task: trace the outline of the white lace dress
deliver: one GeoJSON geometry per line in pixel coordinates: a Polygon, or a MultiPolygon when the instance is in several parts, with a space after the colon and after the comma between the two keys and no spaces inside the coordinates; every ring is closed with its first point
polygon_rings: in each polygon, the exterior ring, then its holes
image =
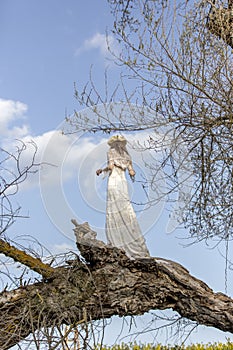
{"type": "Polygon", "coordinates": [[[135,212],[129,199],[128,186],[125,174],[126,169],[132,168],[130,156],[126,153],[122,156],[114,149],[110,149],[108,153],[108,165],[114,165],[113,169],[110,174],[108,180],[107,202],[106,219],[106,234],[108,242],[109,243],[119,248],[124,249],[128,257],[133,258],[144,258],[150,256],[138,223],[135,212]]]}

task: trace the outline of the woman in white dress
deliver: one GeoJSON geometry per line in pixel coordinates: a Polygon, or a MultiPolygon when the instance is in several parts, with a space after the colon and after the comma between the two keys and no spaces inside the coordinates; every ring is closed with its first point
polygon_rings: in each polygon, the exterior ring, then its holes
{"type": "Polygon", "coordinates": [[[110,149],[108,153],[108,166],[104,169],[98,169],[95,174],[99,175],[104,171],[109,173],[108,182],[107,200],[106,219],[106,234],[108,242],[109,243],[119,248],[124,249],[128,257],[133,258],[145,258],[150,256],[147,248],[137,220],[136,215],[129,199],[128,188],[125,172],[128,169],[129,174],[134,181],[135,172],[133,168],[131,158],[126,148],[126,140],[122,135],[117,135],[110,138],[108,142],[110,149]]]}

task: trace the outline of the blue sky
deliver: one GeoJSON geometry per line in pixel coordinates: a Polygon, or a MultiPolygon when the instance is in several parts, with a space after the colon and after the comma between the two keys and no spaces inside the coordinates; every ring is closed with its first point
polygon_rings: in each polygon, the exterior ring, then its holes
{"type": "MultiPolygon", "coordinates": [[[[50,251],[60,253],[71,249],[76,250],[70,220],[74,216],[80,221],[88,221],[97,231],[100,238],[105,240],[104,232],[105,210],[106,179],[95,178],[95,170],[104,164],[107,150],[106,139],[103,135],[95,136],[83,134],[69,136],[61,134],[60,130],[65,126],[64,121],[66,114],[71,114],[77,105],[74,96],[74,81],[80,88],[88,81],[91,64],[94,79],[98,88],[102,90],[104,86],[104,70],[109,67],[113,84],[117,83],[119,69],[112,64],[107,51],[105,36],[106,29],[111,28],[112,18],[106,1],[42,0],[0,0],[0,128],[1,146],[13,147],[17,138],[26,141],[34,140],[38,146],[38,155],[42,160],[54,163],[54,167],[43,166],[39,174],[29,178],[19,191],[17,201],[22,207],[22,214],[28,215],[29,219],[19,220],[9,231],[10,237],[24,238],[27,234],[39,239],[50,251]]],[[[214,250],[202,243],[186,248],[182,247],[187,242],[178,238],[188,235],[185,231],[177,228],[168,234],[167,229],[169,214],[161,202],[157,207],[138,214],[140,224],[146,233],[146,239],[151,255],[175,260],[183,265],[195,276],[203,280],[216,291],[225,291],[224,261],[224,245],[214,250]]],[[[216,330],[201,327],[191,336],[192,341],[221,341],[230,336],[216,330]]],[[[144,195],[139,184],[135,183],[129,187],[134,201],[142,199],[144,195]]],[[[138,176],[145,171],[139,153],[131,150],[138,176]]],[[[228,293],[232,296],[232,272],[228,270],[228,293]]],[[[146,135],[128,135],[130,146],[138,138],[145,139],[146,135]]],[[[113,46],[118,49],[116,44],[110,36],[113,46]]]]}

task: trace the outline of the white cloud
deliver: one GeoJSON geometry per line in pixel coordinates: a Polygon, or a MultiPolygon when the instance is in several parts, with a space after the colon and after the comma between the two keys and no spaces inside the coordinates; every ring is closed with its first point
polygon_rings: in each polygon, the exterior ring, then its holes
{"type": "MultiPolygon", "coordinates": [[[[60,129],[46,132],[40,135],[34,136],[28,134],[20,138],[20,141],[9,138],[5,139],[1,142],[1,146],[10,152],[14,153],[18,147],[22,146],[21,142],[25,143],[26,148],[22,153],[20,157],[20,167],[23,169],[30,164],[33,158],[36,146],[37,150],[35,159],[35,163],[40,164],[39,172],[31,175],[20,185],[20,191],[38,186],[45,191],[50,187],[59,187],[64,185],[67,181],[79,178],[80,168],[83,176],[79,179],[83,180],[83,187],[89,191],[91,187],[90,182],[95,174],[95,170],[100,166],[103,161],[98,159],[106,158],[106,154],[99,155],[99,148],[94,137],[86,136],[79,137],[78,135],[64,135],[60,129]],[[86,170],[86,175],[82,173],[86,170]],[[89,169],[87,167],[88,163],[89,169]]],[[[7,163],[7,167],[11,169],[13,173],[17,172],[14,162],[12,161],[7,163]]]]}
{"type": "Polygon", "coordinates": [[[68,252],[76,251],[77,253],[77,248],[75,244],[62,243],[60,244],[56,244],[52,247],[51,247],[50,251],[51,251],[53,255],[63,254],[68,252]]]}
{"type": "Polygon", "coordinates": [[[41,162],[45,164],[42,169],[40,176],[40,179],[43,185],[54,185],[61,182],[67,181],[75,176],[82,161],[86,156],[95,146],[94,142],[88,137],[79,138],[77,135],[65,135],[59,130],[54,130],[33,139],[41,150],[41,162]],[[46,164],[51,164],[51,166],[46,164]]]}
{"type": "Polygon", "coordinates": [[[8,100],[4,99],[0,99],[0,134],[1,138],[20,138],[25,135],[29,132],[28,127],[25,123],[23,125],[19,126],[14,125],[12,128],[12,123],[22,122],[22,120],[25,120],[25,112],[26,114],[28,108],[27,105],[19,101],[8,100]]]}
{"type": "Polygon", "coordinates": [[[94,49],[99,50],[100,54],[106,58],[111,56],[109,55],[111,55],[108,48],[110,47],[110,49],[116,51],[117,49],[117,44],[113,36],[104,34],[97,32],[92,37],[85,40],[82,46],[77,49],[75,53],[76,56],[80,55],[83,52],[89,51],[94,49]]]}

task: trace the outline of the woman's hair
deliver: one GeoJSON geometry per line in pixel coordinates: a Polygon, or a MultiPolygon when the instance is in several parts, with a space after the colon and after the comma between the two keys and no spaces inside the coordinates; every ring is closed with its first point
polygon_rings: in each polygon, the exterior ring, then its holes
{"type": "Polygon", "coordinates": [[[124,142],[116,141],[114,142],[110,145],[110,148],[114,148],[121,156],[124,156],[125,152],[128,156],[129,154],[126,148],[126,144],[124,142]]]}

